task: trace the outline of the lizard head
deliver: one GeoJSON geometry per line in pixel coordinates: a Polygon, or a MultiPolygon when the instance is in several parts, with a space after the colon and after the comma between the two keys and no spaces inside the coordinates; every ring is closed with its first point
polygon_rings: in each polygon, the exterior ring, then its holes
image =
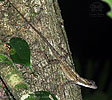
{"type": "Polygon", "coordinates": [[[79,81],[78,80],[76,84],[86,87],[94,89],[97,89],[97,87],[94,81],[81,78],[79,81]]]}

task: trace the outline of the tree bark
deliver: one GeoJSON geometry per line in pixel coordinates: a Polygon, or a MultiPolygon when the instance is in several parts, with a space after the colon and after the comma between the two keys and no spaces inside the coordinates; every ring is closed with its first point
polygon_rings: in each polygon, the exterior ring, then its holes
{"type": "MultiPolygon", "coordinates": [[[[3,55],[8,55],[8,52],[4,49],[3,44],[4,42],[8,42],[9,41],[11,37],[20,37],[26,40],[28,43],[30,47],[31,51],[31,64],[33,68],[33,69],[38,76],[36,76],[32,75],[29,68],[24,66],[16,65],[18,69],[19,73],[14,72],[14,68],[8,65],[4,65],[4,64],[0,65],[1,71],[0,69],[0,74],[3,78],[7,84],[13,94],[17,100],[19,100],[28,94],[36,91],[43,90],[49,91],[54,94],[60,99],[58,100],[82,100],[80,87],[74,84],[67,84],[63,85],[63,81],[66,82],[68,80],[63,72],[59,66],[60,66],[60,62],[56,59],[49,47],[42,39],[25,21],[21,16],[9,3],[5,4],[6,0],[5,2],[0,2],[0,36],[1,42],[0,49],[0,53],[5,54],[3,55]],[[15,90],[15,86],[19,84],[24,84],[28,87],[27,88],[25,87],[15,90]],[[6,77],[10,74],[11,74],[8,78],[6,77]]],[[[36,29],[42,33],[42,34],[49,42],[59,53],[64,59],[66,55],[66,60],[70,65],[73,64],[71,53],[69,49],[68,41],[64,27],[64,22],[63,22],[57,0],[11,0],[12,3],[36,29]]]]}

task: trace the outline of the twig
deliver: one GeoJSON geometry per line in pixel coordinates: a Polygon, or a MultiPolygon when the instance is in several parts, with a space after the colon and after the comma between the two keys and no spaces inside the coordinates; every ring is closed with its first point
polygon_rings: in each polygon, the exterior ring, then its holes
{"type": "Polygon", "coordinates": [[[1,76],[0,77],[0,78],[5,87],[13,99],[14,100],[16,100],[13,95],[8,88],[1,76]]]}

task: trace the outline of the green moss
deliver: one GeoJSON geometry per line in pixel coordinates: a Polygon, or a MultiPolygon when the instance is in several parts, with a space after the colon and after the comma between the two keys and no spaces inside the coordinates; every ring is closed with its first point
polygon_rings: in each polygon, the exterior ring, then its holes
{"type": "Polygon", "coordinates": [[[6,78],[9,79],[11,75],[12,76],[14,74],[15,74],[19,73],[15,70],[14,69],[11,73],[7,74],[6,78]]]}
{"type": "Polygon", "coordinates": [[[24,83],[20,83],[16,85],[15,86],[14,88],[16,92],[17,91],[20,89],[27,89],[28,88],[26,84],[24,83]]]}

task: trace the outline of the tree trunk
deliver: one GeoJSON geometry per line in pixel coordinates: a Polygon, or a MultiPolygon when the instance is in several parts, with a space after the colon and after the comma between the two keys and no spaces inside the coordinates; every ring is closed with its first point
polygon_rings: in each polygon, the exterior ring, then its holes
{"type": "MultiPolygon", "coordinates": [[[[66,82],[68,80],[63,72],[60,67],[60,63],[57,58],[53,55],[53,53],[49,47],[42,39],[26,22],[21,16],[9,3],[9,1],[6,5],[6,1],[4,2],[0,2],[0,37],[1,41],[0,50],[0,54],[8,55],[8,52],[4,49],[3,44],[3,42],[7,42],[9,41],[11,37],[20,37],[26,40],[28,43],[30,47],[31,51],[31,64],[33,68],[33,69],[38,76],[36,76],[32,75],[29,68],[24,66],[16,65],[19,72],[19,73],[14,72],[14,68],[8,65],[4,64],[0,65],[1,71],[0,69],[0,74],[11,91],[17,100],[19,100],[25,96],[25,95],[36,91],[43,90],[49,91],[54,94],[60,99],[58,100],[82,100],[80,87],[74,84],[64,84],[63,86],[63,81],[66,82]],[[26,87],[21,88],[17,90],[14,88],[19,84],[26,84],[26,87]]],[[[69,48],[63,21],[61,16],[60,11],[57,0],[11,0],[12,3],[24,16],[38,31],[42,33],[42,34],[55,49],[65,60],[65,56],[66,56],[66,60],[70,65],[73,64],[71,54],[69,48]]]]}

